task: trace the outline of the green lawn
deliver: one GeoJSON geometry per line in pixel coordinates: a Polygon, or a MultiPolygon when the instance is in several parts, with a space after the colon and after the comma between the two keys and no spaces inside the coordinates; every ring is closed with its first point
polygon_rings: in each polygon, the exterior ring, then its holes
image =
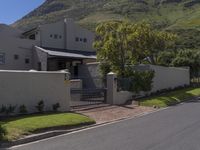
{"type": "Polygon", "coordinates": [[[7,131],[7,135],[5,136],[5,140],[11,141],[13,140],[20,139],[18,138],[25,136],[23,135],[28,135],[32,133],[42,129],[46,129],[54,127],[65,127],[63,126],[70,127],[82,125],[91,124],[95,123],[95,121],[86,116],[80,115],[81,114],[69,113],[61,113],[59,114],[52,114],[34,115],[30,115],[23,117],[17,117],[5,120],[0,123],[7,131]]]}
{"type": "Polygon", "coordinates": [[[179,103],[186,100],[187,99],[197,96],[200,96],[200,88],[188,88],[186,89],[178,90],[170,92],[166,94],[164,94],[160,96],[155,96],[148,98],[143,99],[140,101],[140,105],[145,106],[153,106],[166,107],[174,104],[179,103]]]}

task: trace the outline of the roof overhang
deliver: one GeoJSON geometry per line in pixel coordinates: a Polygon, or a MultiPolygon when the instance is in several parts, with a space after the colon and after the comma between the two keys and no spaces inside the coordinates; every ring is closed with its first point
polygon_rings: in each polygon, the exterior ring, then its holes
{"type": "Polygon", "coordinates": [[[72,50],[61,50],[50,48],[44,48],[36,46],[37,49],[41,50],[41,51],[46,53],[51,57],[63,57],[67,58],[82,59],[97,59],[96,52],[79,51],[75,50],[74,51],[72,50]]]}

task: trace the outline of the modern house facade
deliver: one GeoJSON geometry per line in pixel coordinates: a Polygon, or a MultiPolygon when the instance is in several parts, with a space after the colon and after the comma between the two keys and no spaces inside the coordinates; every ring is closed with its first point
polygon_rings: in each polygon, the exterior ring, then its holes
{"type": "Polygon", "coordinates": [[[73,76],[78,76],[78,66],[85,63],[92,62],[96,61],[96,53],[92,46],[95,37],[94,33],[93,33],[88,30],[83,28],[76,24],[70,19],[65,19],[64,21],[60,21],[55,23],[43,25],[37,27],[26,32],[22,32],[16,29],[3,25],[0,26],[0,69],[7,70],[28,70],[32,69],[42,71],[55,71],[65,69],[69,69],[73,76]]]}

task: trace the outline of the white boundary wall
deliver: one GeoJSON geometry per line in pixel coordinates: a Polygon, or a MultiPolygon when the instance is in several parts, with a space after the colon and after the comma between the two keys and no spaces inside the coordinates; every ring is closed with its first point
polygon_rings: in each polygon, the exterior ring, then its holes
{"type": "Polygon", "coordinates": [[[11,104],[12,106],[17,105],[16,112],[20,111],[18,109],[20,105],[25,105],[27,108],[29,113],[35,112],[37,111],[35,107],[40,100],[43,100],[45,104],[45,111],[49,111],[52,110],[52,105],[58,103],[60,103],[61,108],[58,110],[63,111],[69,111],[70,109],[70,83],[68,79],[67,78],[69,74],[70,73],[64,72],[51,72],[21,71],[5,71],[1,70],[0,73],[0,107],[3,105],[9,105],[11,104]]]}
{"type": "MultiPolygon", "coordinates": [[[[141,65],[137,66],[134,66],[133,70],[134,69],[140,71],[151,70],[155,71],[155,75],[153,81],[153,87],[150,93],[152,92],[156,92],[157,90],[168,89],[170,88],[173,89],[180,86],[186,86],[190,85],[190,70],[187,68],[166,67],[150,65],[141,65]]],[[[107,102],[110,104],[123,104],[129,100],[132,100],[133,93],[126,91],[117,91],[117,76],[116,74],[111,72],[107,76],[107,102]]],[[[141,92],[144,94],[146,93],[141,92]]]]}
{"type": "Polygon", "coordinates": [[[156,92],[155,91],[164,89],[173,88],[171,89],[181,86],[190,85],[190,72],[189,68],[183,68],[171,67],[167,67],[159,66],[149,65],[150,69],[154,71],[155,71],[155,75],[153,81],[153,85],[152,92],[156,92]]]}

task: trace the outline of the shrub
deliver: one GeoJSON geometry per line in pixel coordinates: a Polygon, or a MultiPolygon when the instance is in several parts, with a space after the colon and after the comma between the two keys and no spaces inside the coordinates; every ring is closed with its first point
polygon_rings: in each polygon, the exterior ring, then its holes
{"type": "Polygon", "coordinates": [[[52,105],[53,111],[58,111],[59,107],[60,109],[60,105],[61,104],[57,103],[52,105]]]}
{"type": "Polygon", "coordinates": [[[0,111],[0,113],[5,113],[6,111],[6,106],[4,105],[2,105],[0,111]]]}
{"type": "Polygon", "coordinates": [[[25,105],[21,105],[20,107],[19,105],[19,113],[24,114],[26,114],[28,112],[26,106],[25,105]]]}
{"type": "Polygon", "coordinates": [[[40,113],[43,112],[44,112],[44,108],[45,104],[44,106],[44,101],[42,100],[38,102],[37,106],[35,106],[39,113],[40,111],[40,113]]]}
{"type": "Polygon", "coordinates": [[[1,139],[2,141],[7,133],[6,129],[1,125],[0,126],[0,141],[1,139]]]}
{"type": "Polygon", "coordinates": [[[142,91],[144,92],[148,92],[151,91],[152,87],[153,80],[155,72],[153,71],[135,71],[131,68],[127,68],[125,74],[126,79],[128,79],[129,88],[128,90],[133,92],[138,93],[142,91]]]}
{"type": "Polygon", "coordinates": [[[14,112],[16,108],[16,106],[9,105],[6,109],[6,114],[10,114],[14,113],[14,112]]]}

